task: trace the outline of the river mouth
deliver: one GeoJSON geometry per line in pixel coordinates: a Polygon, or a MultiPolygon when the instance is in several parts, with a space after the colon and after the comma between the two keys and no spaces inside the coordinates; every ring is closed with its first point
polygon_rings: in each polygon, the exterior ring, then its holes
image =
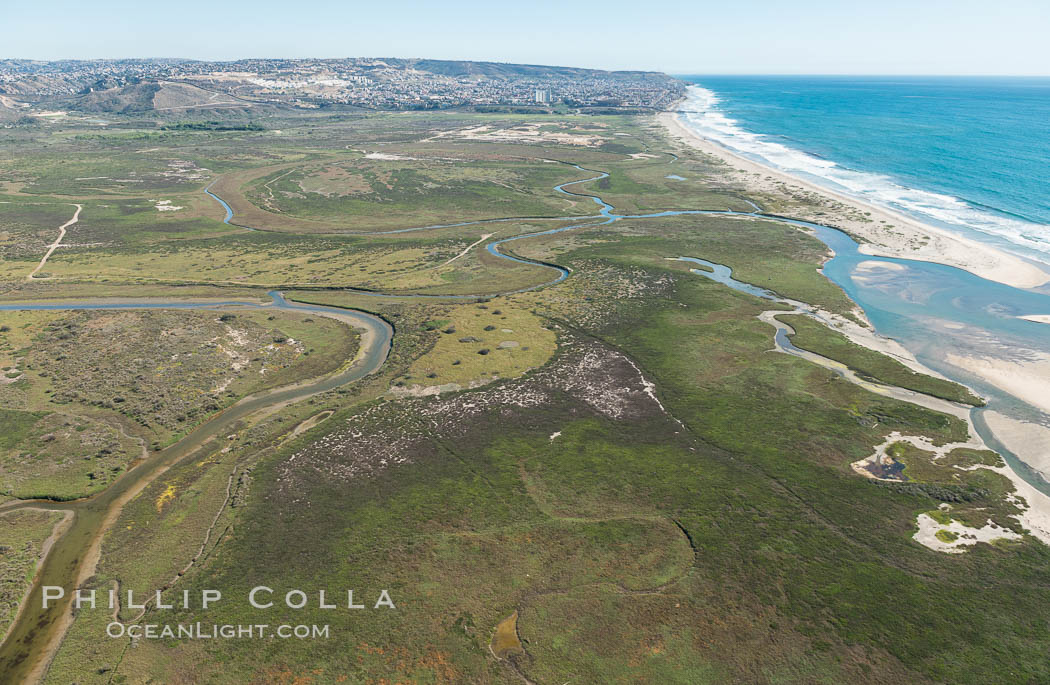
{"type": "Polygon", "coordinates": [[[983,415],[993,412],[1039,426],[1050,427],[1050,416],[1043,406],[1020,394],[961,364],[964,360],[979,360],[1020,370],[1033,360],[1050,359],[1050,325],[1021,317],[1035,312],[1050,311],[1050,295],[1040,291],[1022,289],[984,279],[958,268],[928,262],[895,258],[873,257],[861,253],[856,242],[842,232],[817,225],[808,226],[836,255],[824,265],[823,273],[863,309],[878,334],[898,341],[924,365],[946,377],[978,391],[988,402],[970,413],[976,430],[986,443],[1004,455],[1010,465],[1025,481],[1045,494],[1050,494],[1050,475],[1032,467],[995,437],[983,415]]]}

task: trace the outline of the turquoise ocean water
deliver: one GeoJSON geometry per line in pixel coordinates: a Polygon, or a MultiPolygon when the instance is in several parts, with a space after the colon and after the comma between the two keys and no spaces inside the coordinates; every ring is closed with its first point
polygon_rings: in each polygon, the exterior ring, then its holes
{"type": "MultiPolygon", "coordinates": [[[[822,185],[1050,264],[1050,79],[772,77],[684,76],[696,85],[682,108],[681,122],[735,152],[822,185]]],[[[874,258],[859,253],[854,242],[838,231],[823,230],[816,232],[837,254],[823,271],[862,307],[877,331],[900,342],[923,363],[950,378],[971,385],[989,399],[989,410],[1050,427],[1050,414],[1029,396],[993,383],[959,366],[962,357],[1021,363],[1050,359],[1050,325],[1020,319],[1023,315],[1050,314],[1050,288],[1024,290],[988,281],[953,267],[911,260],[874,258]]],[[[1049,473],[1035,473],[1012,461],[1021,474],[1045,491],[1049,473]]],[[[982,423],[981,411],[975,412],[976,424],[990,445],[1002,447],[982,423]]]]}
{"type": "Polygon", "coordinates": [[[896,208],[932,224],[954,227],[975,237],[1007,245],[1050,264],[1050,78],[750,77],[692,76],[684,78],[698,85],[683,109],[694,110],[687,118],[703,134],[739,152],[880,205],[896,208]]]}

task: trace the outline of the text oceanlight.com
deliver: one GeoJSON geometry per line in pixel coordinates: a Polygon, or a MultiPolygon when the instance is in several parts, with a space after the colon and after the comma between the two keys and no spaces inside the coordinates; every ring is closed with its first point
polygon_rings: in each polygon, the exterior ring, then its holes
{"type": "Polygon", "coordinates": [[[329,637],[329,625],[283,624],[272,626],[268,624],[206,624],[199,622],[188,624],[136,624],[126,625],[119,622],[110,622],[105,629],[109,638],[156,639],[256,639],[272,638],[285,639],[324,639],[329,637]]]}

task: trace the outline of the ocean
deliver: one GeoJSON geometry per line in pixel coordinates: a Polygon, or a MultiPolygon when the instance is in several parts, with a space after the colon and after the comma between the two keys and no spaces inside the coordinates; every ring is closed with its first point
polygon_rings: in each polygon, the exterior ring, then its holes
{"type": "Polygon", "coordinates": [[[688,123],[704,135],[741,154],[837,190],[998,245],[1050,264],[1050,78],[937,77],[683,76],[698,87],[690,89],[690,100],[682,105],[688,123]]]}
{"type": "MultiPolygon", "coordinates": [[[[737,153],[810,181],[1050,264],[1050,79],[692,76],[689,100],[682,105],[682,123],[737,153]]],[[[1035,432],[1007,439],[991,431],[989,420],[1001,415],[1028,424],[1050,440],[1050,419],[1045,390],[1050,378],[1050,325],[1025,319],[1030,315],[1050,315],[1050,287],[1026,290],[986,280],[958,268],[901,258],[872,258],[859,252],[855,241],[839,231],[822,228],[813,231],[835,254],[822,271],[861,307],[877,332],[899,342],[927,367],[977,390],[989,404],[970,413],[979,435],[1006,457],[1014,471],[1050,496],[1050,458],[1035,432]]]]}

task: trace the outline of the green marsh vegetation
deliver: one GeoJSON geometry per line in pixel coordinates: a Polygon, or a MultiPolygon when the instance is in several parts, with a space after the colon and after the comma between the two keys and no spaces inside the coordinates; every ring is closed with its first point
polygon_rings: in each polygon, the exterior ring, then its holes
{"type": "Polygon", "coordinates": [[[978,406],[982,405],[983,401],[966,388],[956,383],[913,371],[901,362],[852,342],[843,335],[805,316],[799,315],[780,315],[779,319],[795,328],[795,334],[790,336],[793,343],[799,347],[843,363],[863,376],[887,384],[905,388],[951,401],[978,406]]]}
{"type": "MultiPolygon", "coordinates": [[[[632,300],[595,285],[590,306],[608,311],[601,320],[582,319],[580,331],[626,352],[655,384],[669,415],[611,421],[571,397],[526,410],[492,410],[468,422],[435,429],[405,452],[411,463],[347,482],[301,464],[299,490],[288,492],[282,482],[284,456],[304,448],[295,444],[257,463],[245,509],[235,513],[238,532],[215,549],[211,562],[185,580],[190,588],[220,587],[234,598],[280,570],[282,586],[390,588],[398,612],[295,612],[295,620],[329,622],[342,639],[306,645],[272,644],[263,665],[249,645],[146,644],[127,654],[120,670],[129,675],[155,672],[162,660],[202,655],[198,676],[227,681],[286,673],[331,679],[376,677],[442,681],[514,681],[514,673],[487,655],[495,627],[515,610],[526,655],[515,662],[531,680],[545,681],[570,671],[585,680],[632,679],[650,682],[809,681],[816,679],[983,682],[993,655],[1005,651],[1033,677],[1042,677],[1038,626],[1020,619],[1031,602],[1018,599],[1017,588],[1038,596],[1046,554],[1039,545],[979,546],[962,559],[934,554],[910,540],[915,512],[936,508],[937,499],[877,487],[849,472],[848,462],[865,455],[891,430],[923,433],[944,441],[960,437],[955,420],[868,393],[802,360],[768,353],[773,330],[753,317],[769,305],[711,283],[663,259],[681,246],[652,239],[651,249],[603,242],[565,254],[567,264],[599,263],[640,283],[670,279],[670,285],[632,300]],[[733,647],[743,638],[753,645],[744,655],[733,647]],[[930,635],[932,639],[900,641],[899,635],[930,635]]],[[[382,404],[364,423],[378,436],[413,425],[418,408],[453,399],[382,404]]],[[[221,610],[221,621],[249,621],[251,611],[233,602],[221,610]]],[[[566,305],[549,314],[562,328],[576,328],[576,312],[566,305]]],[[[573,278],[533,297],[554,301],[559,289],[576,287],[573,278]]],[[[420,329],[440,318],[430,312],[418,317],[420,329]]]]}
{"type": "MultiPolygon", "coordinates": [[[[176,678],[209,682],[520,682],[521,673],[534,682],[992,682],[1008,663],[1017,682],[1047,681],[1049,551],[1030,540],[942,556],[912,541],[916,513],[938,510],[944,492],[977,492],[973,502],[953,502],[949,516],[976,524],[989,511],[1007,525],[1006,486],[996,474],[952,467],[997,463],[995,454],[957,450],[938,462],[921,453],[901,453],[909,483],[876,486],[848,468],[894,431],[925,436],[940,444],[965,438],[962,421],[873,394],[801,359],[771,353],[773,329],[754,317],[772,305],[698,277],[672,257],[696,256],[731,266],[737,278],[845,315],[854,305],[817,271],[826,254],[819,241],[785,225],[750,219],[693,216],[630,221],[514,243],[513,250],[568,266],[573,277],[535,292],[469,304],[372,297],[337,288],[353,285],[433,292],[475,292],[484,284],[538,284],[550,270],[525,265],[504,271],[478,246],[434,282],[419,273],[454,256],[490,229],[481,226],[400,237],[322,236],[332,222],[351,230],[393,217],[413,225],[456,221],[493,204],[578,215],[594,211],[589,199],[554,196],[548,186],[583,174],[550,158],[610,172],[608,182],[574,185],[575,192],[599,191],[621,209],[741,208],[740,187],[718,182],[709,160],[679,149],[639,118],[572,117],[540,134],[572,132],[602,138],[592,145],[533,135],[525,124],[551,124],[549,117],[445,113],[283,118],[264,121],[267,131],[22,131],[4,144],[4,197],[121,199],[135,211],[99,213],[92,231],[106,246],[77,246],[54,256],[54,280],[22,285],[15,291],[42,298],[103,293],[160,293],[261,295],[261,285],[309,283],[291,297],[379,312],[397,329],[390,361],[375,377],[241,426],[158,479],[126,507],[106,538],[94,587],[159,587],[186,568],[175,589],[219,588],[230,600],[214,612],[177,611],[165,620],[252,623],[260,620],[240,599],[253,585],[354,592],[370,604],[380,588],[391,591],[397,611],[274,610],[265,622],[330,623],[335,639],[319,641],[140,641],[100,641],[106,612],[80,612],[49,673],[49,683],[169,682],[176,678]],[[392,400],[387,391],[398,382],[426,385],[497,371],[504,326],[530,347],[556,339],[560,346],[520,375],[434,398],[392,400]],[[218,175],[239,216],[251,205],[283,234],[223,233],[221,208],[192,200],[218,175]],[[512,666],[489,651],[498,626],[514,613],[522,647],[512,666]],[[210,171],[196,180],[163,176],[172,158],[210,171]],[[481,126],[519,131],[505,138],[471,139],[463,131],[481,126]],[[332,417],[290,438],[298,423],[328,410],[332,417]],[[459,344],[491,350],[466,360],[451,355],[459,344]],[[75,143],[85,147],[85,159],[62,171],[75,143]],[[23,159],[29,142],[47,144],[39,161],[23,159]],[[186,209],[164,213],[148,203],[159,198],[186,209]],[[363,150],[419,160],[366,159],[363,150]],[[640,371],[662,408],[644,391],[640,371]]],[[[307,341],[310,333],[264,319],[251,321],[259,343],[278,334],[307,341]]],[[[309,364],[350,354],[322,335],[309,364]]],[[[845,348],[875,378],[895,370],[845,348]]],[[[115,376],[105,391],[135,387],[135,379],[115,376]]]]}
{"type": "Polygon", "coordinates": [[[932,452],[925,451],[905,442],[899,442],[890,446],[888,454],[905,466],[901,473],[907,480],[905,484],[888,486],[896,489],[923,492],[948,505],[950,514],[941,513],[937,518],[938,522],[947,523],[947,519],[956,519],[972,527],[981,528],[990,520],[999,526],[1021,532],[1020,526],[1011,517],[1018,513],[1018,506],[1005,498],[1014,488],[1004,475],[980,468],[970,468],[977,464],[999,466],[1003,464],[1001,457],[993,452],[957,448],[938,460],[932,452]]]}
{"type": "Polygon", "coordinates": [[[0,494],[13,497],[68,499],[85,496],[103,489],[146,451],[169,444],[202,420],[248,394],[331,373],[354,357],[358,336],[341,322],[293,313],[240,310],[233,312],[139,311],[93,312],[5,312],[0,319],[9,322],[3,351],[21,374],[0,388],[0,420],[4,428],[0,451],[0,494]]]}
{"type": "Polygon", "coordinates": [[[346,155],[328,162],[279,170],[252,182],[246,196],[254,204],[280,216],[321,222],[345,231],[414,225],[425,226],[440,222],[443,217],[457,216],[463,221],[509,217],[537,217],[581,214],[589,209],[581,204],[573,205],[550,191],[554,185],[586,176],[571,167],[534,160],[430,158],[413,157],[408,154],[377,153],[387,155],[393,159],[370,159],[362,155],[346,155]]]}
{"type": "MultiPolygon", "coordinates": [[[[345,235],[301,235],[266,232],[223,231],[204,238],[192,229],[170,239],[100,243],[86,249],[59,251],[48,262],[47,270],[55,285],[98,283],[159,285],[253,287],[261,289],[340,288],[444,294],[490,293],[526,287],[558,275],[549,268],[499,259],[486,252],[483,243],[503,237],[544,230],[558,224],[535,222],[506,222],[493,225],[372,237],[345,235]],[[462,252],[481,239],[482,243],[462,252]]],[[[27,260],[16,272],[28,273],[33,265],[27,260]]]]}

